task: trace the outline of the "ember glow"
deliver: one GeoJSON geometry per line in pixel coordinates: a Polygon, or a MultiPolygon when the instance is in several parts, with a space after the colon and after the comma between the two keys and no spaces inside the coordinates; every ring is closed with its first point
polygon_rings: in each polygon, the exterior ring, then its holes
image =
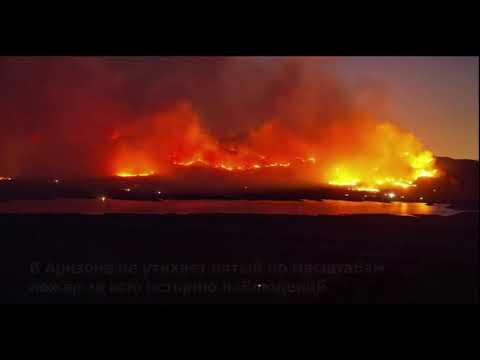
{"type": "Polygon", "coordinates": [[[423,177],[437,177],[437,171],[434,166],[435,160],[431,152],[423,149],[423,147],[413,135],[401,131],[391,124],[378,124],[370,143],[366,142],[365,147],[359,149],[359,154],[331,167],[328,173],[329,180],[328,184],[335,186],[348,186],[358,191],[377,192],[383,188],[397,188],[406,189],[415,186],[415,181],[423,177]]]}
{"type": "Polygon", "coordinates": [[[313,139],[300,131],[286,129],[280,122],[274,121],[264,123],[260,128],[254,129],[241,141],[224,143],[210,135],[207,129],[202,128],[200,115],[195,113],[189,103],[182,103],[157,117],[149,127],[150,131],[146,133],[136,129],[127,129],[125,135],[127,139],[142,133],[141,141],[136,141],[140,146],[122,142],[122,134],[115,137],[120,143],[120,150],[114,162],[116,165],[115,174],[120,177],[128,177],[167,176],[179,168],[208,168],[228,172],[260,173],[267,169],[283,168],[298,173],[299,177],[319,186],[326,184],[358,191],[377,192],[381,189],[397,188],[406,190],[415,185],[415,181],[423,177],[433,177],[437,175],[433,154],[424,148],[412,134],[401,130],[391,123],[376,123],[369,120],[359,121],[344,125],[345,129],[340,133],[349,133],[354,145],[349,144],[345,137],[338,135],[340,126],[335,124],[335,130],[322,129],[332,134],[313,139]],[[171,128],[165,124],[176,124],[175,128],[171,128]]]}
{"type": "Polygon", "coordinates": [[[0,181],[11,181],[14,180],[10,177],[0,177],[0,181]]]}
{"type": "Polygon", "coordinates": [[[121,177],[129,178],[134,177],[146,177],[155,175],[155,171],[141,172],[142,173],[126,172],[120,171],[120,172],[116,174],[116,176],[121,177]]]}
{"type": "MultiPolygon", "coordinates": [[[[352,167],[342,165],[334,167],[330,174],[332,180],[328,182],[329,185],[338,186],[348,186],[353,190],[369,192],[378,192],[383,188],[399,188],[406,189],[415,186],[415,181],[423,177],[436,177],[437,171],[434,167],[434,158],[430,152],[424,151],[417,156],[428,160],[423,163],[424,168],[420,168],[408,159],[403,163],[392,164],[391,166],[397,166],[405,168],[404,174],[396,175],[396,168],[390,174],[387,169],[382,169],[376,167],[362,171],[361,167],[351,166],[352,167]],[[360,170],[350,170],[352,169],[358,169],[360,170]]],[[[372,164],[376,162],[376,159],[371,159],[372,164]]],[[[414,162],[417,158],[413,158],[414,162]]]]}
{"type": "Polygon", "coordinates": [[[292,164],[288,162],[284,163],[274,162],[270,163],[262,161],[261,163],[249,164],[250,163],[235,162],[235,161],[228,163],[210,163],[206,161],[202,160],[193,160],[185,162],[175,162],[172,164],[185,167],[198,166],[202,166],[229,171],[251,171],[263,169],[268,168],[289,168],[292,164]]]}

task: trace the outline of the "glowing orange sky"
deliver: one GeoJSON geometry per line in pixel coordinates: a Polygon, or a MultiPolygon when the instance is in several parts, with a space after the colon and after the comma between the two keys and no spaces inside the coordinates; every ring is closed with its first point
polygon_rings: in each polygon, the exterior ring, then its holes
{"type": "Polygon", "coordinates": [[[389,144],[379,137],[376,142],[369,138],[378,124],[393,124],[400,133],[412,134],[416,140],[412,144],[417,156],[424,150],[431,150],[434,155],[478,159],[478,58],[351,58],[191,57],[118,57],[114,58],[62,57],[1,57],[0,62],[0,87],[7,90],[0,99],[0,176],[105,175],[120,172],[125,174],[150,172],[149,168],[155,168],[156,173],[169,172],[161,165],[196,160],[199,148],[204,158],[221,166],[218,154],[225,160],[228,152],[240,152],[243,160],[254,166],[259,155],[267,157],[270,164],[291,162],[298,158],[316,157],[318,165],[347,158],[358,165],[357,154],[377,154],[375,162],[392,157],[395,142],[405,137],[392,138],[389,144]],[[182,103],[188,103],[191,108],[185,118],[164,115],[182,103]],[[371,142],[385,145],[374,147],[371,142]]]}
{"type": "Polygon", "coordinates": [[[438,156],[446,156],[459,159],[479,159],[479,57],[340,57],[332,66],[342,74],[342,78],[353,88],[369,83],[372,91],[385,91],[388,95],[385,106],[392,119],[411,131],[438,156]]]}

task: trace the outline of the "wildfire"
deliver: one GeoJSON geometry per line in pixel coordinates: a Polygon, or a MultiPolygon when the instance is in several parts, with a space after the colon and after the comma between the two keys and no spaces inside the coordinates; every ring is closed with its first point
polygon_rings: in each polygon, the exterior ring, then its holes
{"type": "MultiPolygon", "coordinates": [[[[329,175],[331,179],[327,184],[340,187],[347,187],[351,190],[365,192],[377,193],[383,188],[393,188],[408,189],[415,186],[415,181],[421,178],[437,176],[437,171],[434,167],[434,159],[432,154],[426,150],[415,156],[409,156],[405,158],[407,163],[398,165],[409,168],[406,172],[407,176],[403,177],[383,176],[384,171],[380,172],[378,168],[373,168],[362,173],[361,170],[355,171],[355,167],[350,167],[343,165],[335,166],[329,175]]],[[[290,168],[294,164],[291,162],[267,162],[262,155],[262,162],[250,164],[219,163],[209,162],[200,158],[184,161],[173,161],[172,165],[184,167],[201,167],[212,168],[232,172],[254,171],[269,168],[290,168]]],[[[139,172],[141,173],[127,172],[119,172],[116,176],[123,177],[146,177],[155,175],[154,171],[139,172]]],[[[297,158],[295,164],[303,164],[307,163],[313,166],[317,164],[317,159],[313,157],[305,158],[297,158]]]]}
{"type": "Polygon", "coordinates": [[[189,160],[191,161],[179,162],[173,162],[173,165],[181,166],[185,167],[196,166],[200,166],[213,168],[232,172],[233,171],[242,171],[257,170],[265,168],[271,168],[280,167],[287,168],[291,166],[291,163],[287,162],[283,163],[276,162],[268,163],[256,164],[236,165],[232,164],[220,163],[210,163],[206,161],[202,160],[189,160]]]}
{"type": "Polygon", "coordinates": [[[433,154],[425,149],[413,134],[403,131],[391,123],[378,123],[362,117],[318,128],[314,126],[315,122],[299,119],[300,126],[288,126],[278,120],[267,121],[258,127],[254,128],[239,141],[223,142],[213,136],[204,128],[200,117],[189,104],[180,104],[147,121],[147,127],[143,121],[116,133],[115,142],[118,151],[113,163],[114,173],[120,177],[130,177],[167,176],[175,171],[175,167],[202,167],[231,172],[251,172],[273,168],[290,168],[298,180],[347,188],[358,191],[378,192],[382,189],[408,189],[415,186],[415,182],[421,178],[438,176],[433,154]]]}
{"type": "Polygon", "coordinates": [[[434,159],[432,153],[428,151],[424,151],[415,156],[408,154],[404,157],[400,157],[404,161],[396,165],[406,169],[404,177],[384,176],[377,167],[366,170],[362,173],[361,171],[355,171],[345,166],[336,166],[331,173],[332,179],[328,184],[335,186],[351,186],[354,191],[378,192],[382,188],[398,188],[407,189],[415,186],[415,181],[421,178],[427,177],[431,178],[437,176],[437,169],[434,168],[434,159]]]}
{"type": "Polygon", "coordinates": [[[366,192],[371,192],[376,193],[381,191],[377,188],[362,187],[358,187],[354,189],[357,191],[366,192]]]}
{"type": "MultiPolygon", "coordinates": [[[[415,181],[421,178],[427,177],[431,178],[437,176],[437,171],[434,167],[434,159],[432,153],[425,151],[415,155],[404,155],[402,163],[397,165],[407,170],[401,171],[407,175],[402,177],[389,176],[385,176],[386,170],[381,170],[377,167],[369,168],[367,166],[363,169],[357,166],[339,165],[333,167],[327,176],[331,179],[327,184],[340,187],[347,187],[351,190],[366,192],[378,192],[383,188],[396,188],[407,189],[415,186],[415,181]]],[[[270,168],[290,168],[294,164],[309,164],[314,167],[317,163],[316,157],[301,158],[297,157],[294,163],[290,162],[267,162],[265,156],[261,156],[258,163],[245,163],[247,164],[236,163],[210,162],[198,157],[190,160],[180,161],[173,161],[171,165],[183,167],[202,167],[218,169],[230,172],[241,171],[252,171],[270,168]]],[[[117,172],[118,177],[132,178],[135,177],[147,177],[155,175],[155,171],[132,172],[126,171],[117,172]]]]}
{"type": "Polygon", "coordinates": [[[120,172],[116,174],[116,176],[121,177],[127,178],[138,177],[147,177],[155,175],[155,172],[153,171],[149,171],[147,172],[138,173],[128,172],[120,172]]]}
{"type": "Polygon", "coordinates": [[[433,155],[430,151],[424,150],[422,146],[413,135],[402,131],[391,124],[377,124],[369,136],[365,136],[362,151],[339,164],[332,166],[327,172],[328,184],[335,186],[351,186],[352,190],[372,192],[377,192],[384,188],[397,188],[405,190],[416,186],[415,182],[421,178],[430,178],[438,176],[433,155]]]}

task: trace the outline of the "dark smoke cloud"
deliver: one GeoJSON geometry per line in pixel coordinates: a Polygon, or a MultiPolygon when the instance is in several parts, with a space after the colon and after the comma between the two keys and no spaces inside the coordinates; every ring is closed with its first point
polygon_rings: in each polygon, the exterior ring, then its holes
{"type": "MultiPolygon", "coordinates": [[[[290,58],[273,59],[265,58],[184,57],[117,57],[113,58],[65,57],[38,57],[18,58],[0,57],[0,86],[2,93],[0,100],[0,174],[45,176],[60,175],[71,176],[108,174],[108,165],[116,148],[111,141],[117,130],[133,127],[149,129],[149,120],[159,113],[166,111],[179,102],[188,102],[201,120],[201,125],[211,137],[220,141],[231,139],[244,141],[252,131],[271,121],[281,122],[283,131],[312,143],[332,132],[339,120],[346,123],[355,121],[352,97],[335,76],[321,69],[323,60],[290,58]]],[[[141,146],[142,139],[131,140],[141,146]]]]}

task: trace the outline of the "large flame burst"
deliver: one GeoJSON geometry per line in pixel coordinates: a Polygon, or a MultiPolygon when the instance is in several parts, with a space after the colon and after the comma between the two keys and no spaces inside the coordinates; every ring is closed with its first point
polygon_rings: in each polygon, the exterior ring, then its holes
{"type": "Polygon", "coordinates": [[[424,149],[420,142],[410,133],[402,131],[390,123],[377,123],[370,121],[354,121],[341,126],[325,127],[321,129],[321,136],[316,137],[316,129],[298,131],[294,128],[287,128],[279,122],[271,121],[264,124],[250,133],[247,138],[237,143],[223,143],[214,139],[202,126],[198,115],[193,112],[190,106],[184,104],[170,111],[162,114],[152,121],[147,129],[124,129],[125,139],[137,139],[121,141],[122,136],[116,135],[115,142],[120,141],[117,155],[114,162],[114,172],[119,177],[141,177],[168,174],[174,167],[207,167],[229,172],[253,172],[269,168],[289,168],[293,171],[304,172],[314,183],[348,187],[354,190],[375,192],[381,189],[396,187],[406,189],[415,185],[415,181],[423,177],[435,177],[437,173],[434,157],[430,151],[424,149]]]}
{"type": "Polygon", "coordinates": [[[328,184],[336,186],[348,186],[355,190],[376,192],[383,188],[397,187],[406,189],[415,185],[415,181],[423,177],[433,177],[437,176],[433,154],[427,150],[423,150],[421,145],[413,135],[399,131],[393,124],[381,124],[376,126],[375,131],[370,141],[360,150],[358,154],[350,159],[345,159],[336,163],[327,170],[328,184]]]}
{"type": "Polygon", "coordinates": [[[331,179],[328,184],[335,186],[347,186],[355,190],[371,192],[377,192],[382,188],[397,187],[405,189],[414,186],[415,181],[423,177],[436,177],[437,171],[434,167],[434,159],[432,153],[428,151],[424,151],[418,154],[404,153],[405,163],[397,165],[408,168],[405,174],[399,176],[391,175],[387,172],[379,167],[375,166],[369,169],[364,169],[358,168],[355,164],[351,165],[338,164],[333,167],[329,175],[331,179]]]}

